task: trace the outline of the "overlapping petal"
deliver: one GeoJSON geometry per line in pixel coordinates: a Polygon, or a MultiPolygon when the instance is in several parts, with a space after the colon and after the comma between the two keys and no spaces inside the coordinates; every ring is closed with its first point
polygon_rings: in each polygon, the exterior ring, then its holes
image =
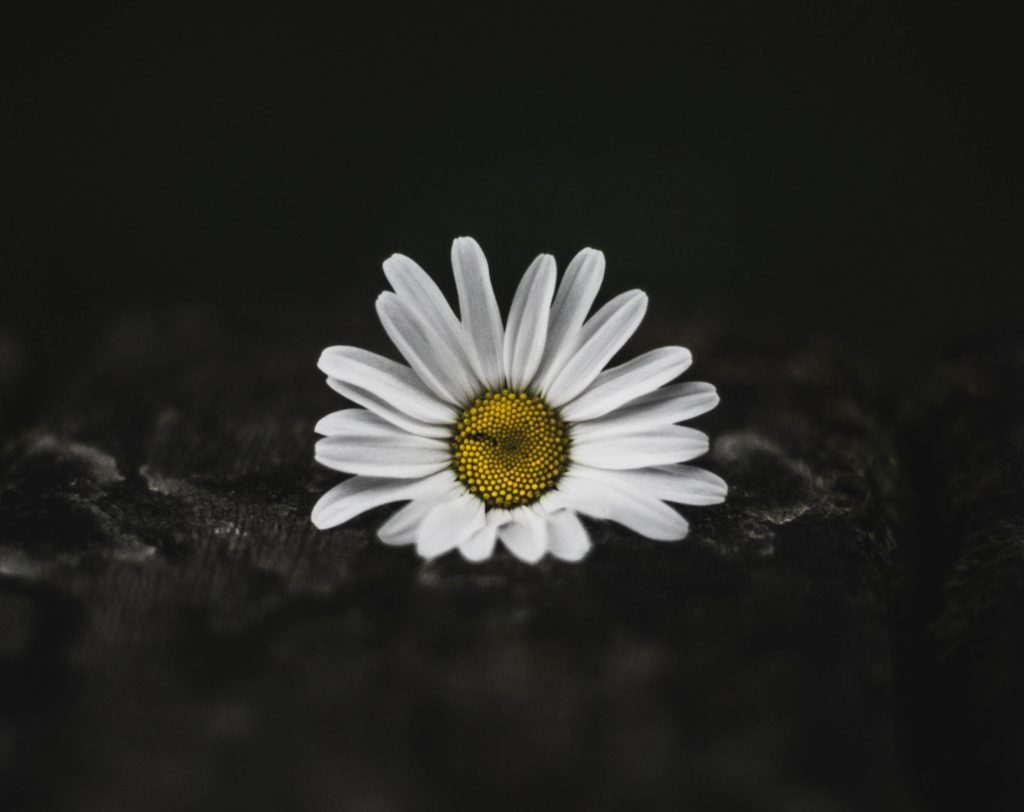
{"type": "Polygon", "coordinates": [[[381,322],[389,337],[425,385],[442,400],[450,404],[465,404],[476,393],[477,385],[470,369],[461,364],[436,324],[431,323],[408,303],[393,292],[384,292],[377,298],[377,311],[381,322]]]}
{"type": "Polygon", "coordinates": [[[503,383],[503,370],[504,334],[499,307],[492,288],[487,261],[478,243],[468,236],[454,240],[451,254],[462,322],[467,340],[466,348],[477,375],[482,382],[491,389],[500,388],[503,383]]]}
{"type": "Polygon", "coordinates": [[[538,388],[551,406],[558,408],[580,395],[593,381],[612,357],[632,335],[641,322],[647,307],[647,296],[641,291],[636,290],[621,294],[609,302],[585,323],[568,346],[564,363],[553,362],[538,381],[538,388]]]}
{"type": "Polygon", "coordinates": [[[651,429],[643,429],[593,438],[576,438],[572,450],[572,461],[593,467],[609,469],[633,469],[689,461],[707,452],[710,441],[706,434],[690,427],[672,425],[651,429]]]}
{"type": "Polygon", "coordinates": [[[459,551],[466,560],[473,562],[477,562],[485,560],[491,556],[495,548],[498,533],[501,527],[509,521],[509,511],[501,509],[493,509],[486,513],[484,526],[477,530],[458,546],[459,551]]]}
{"type": "Polygon", "coordinates": [[[410,415],[400,404],[385,398],[359,386],[328,377],[327,382],[330,387],[340,394],[407,432],[421,436],[442,439],[450,438],[451,430],[449,425],[426,422],[410,415]]]}
{"type": "Polygon", "coordinates": [[[556,269],[554,258],[549,255],[541,254],[531,265],[523,276],[514,298],[506,328],[504,348],[504,366],[507,385],[516,390],[524,390],[534,377],[542,359],[548,330],[548,318],[555,285],[556,269]]]}
{"type": "Polygon", "coordinates": [[[585,440],[665,426],[695,417],[708,411],[718,404],[719,397],[713,385],[701,382],[685,382],[664,387],[634,400],[598,418],[577,423],[574,427],[574,437],[578,440],[585,440]]]}
{"type": "Polygon", "coordinates": [[[425,558],[433,558],[459,546],[486,524],[484,504],[469,493],[461,493],[431,508],[423,519],[416,532],[416,551],[425,558]]]}
{"type": "Polygon", "coordinates": [[[627,403],[647,394],[677,377],[689,367],[692,361],[690,351],[682,347],[662,347],[643,354],[623,364],[599,373],[587,389],[562,409],[565,419],[574,422],[590,420],[600,417],[627,403]]]}
{"type": "Polygon", "coordinates": [[[576,255],[567,267],[551,307],[546,345],[539,371],[541,378],[545,378],[549,369],[561,368],[597,296],[604,277],[605,258],[602,252],[586,247],[576,255]]]}
{"type": "Polygon", "coordinates": [[[565,561],[573,562],[581,560],[590,551],[592,544],[588,534],[576,513],[571,510],[560,510],[551,514],[547,521],[548,541],[549,550],[552,555],[565,561]]]}
{"type": "Polygon", "coordinates": [[[454,480],[450,473],[441,472],[425,479],[397,479],[363,476],[354,476],[333,487],[318,500],[312,511],[312,522],[321,530],[339,525],[370,509],[393,502],[435,496],[454,487],[454,480]]]}
{"type": "Polygon", "coordinates": [[[519,507],[511,512],[508,523],[500,528],[498,536],[507,549],[518,558],[527,563],[537,563],[547,553],[547,524],[544,518],[530,507],[519,507]]]}
{"type": "Polygon", "coordinates": [[[389,402],[417,420],[438,425],[449,425],[457,418],[458,412],[450,405],[437,398],[424,384],[412,369],[393,360],[360,348],[345,346],[335,346],[323,350],[318,363],[319,369],[331,378],[360,387],[389,402]]]}
{"type": "Polygon", "coordinates": [[[396,429],[389,433],[379,432],[374,430],[345,436],[330,436],[317,441],[315,448],[315,460],[327,467],[346,473],[407,479],[428,476],[450,465],[450,456],[447,444],[434,439],[419,437],[396,429]]]}
{"type": "MultiPolygon", "coordinates": [[[[404,255],[394,254],[383,264],[385,275],[396,294],[409,309],[419,313],[452,361],[461,370],[472,371],[462,326],[440,288],[418,264],[404,255]]],[[[475,387],[479,387],[480,379],[473,375],[471,383],[475,387]]]]}
{"type": "Polygon", "coordinates": [[[682,516],[663,501],[620,476],[618,472],[576,466],[564,477],[560,488],[564,502],[575,510],[595,518],[611,520],[654,540],[672,541],[684,538],[688,531],[688,524],[682,516]]]}
{"type": "Polygon", "coordinates": [[[450,471],[446,470],[438,473],[425,480],[420,480],[427,485],[423,490],[417,492],[412,501],[394,513],[377,531],[379,539],[386,544],[393,546],[411,545],[415,543],[417,530],[425,517],[439,502],[446,501],[462,492],[462,488],[450,471]]]}
{"type": "Polygon", "coordinates": [[[728,492],[728,486],[722,478],[713,473],[695,466],[679,464],[617,471],[620,481],[628,482],[657,498],[670,502],[689,505],[709,505],[718,504],[724,501],[728,492]]]}

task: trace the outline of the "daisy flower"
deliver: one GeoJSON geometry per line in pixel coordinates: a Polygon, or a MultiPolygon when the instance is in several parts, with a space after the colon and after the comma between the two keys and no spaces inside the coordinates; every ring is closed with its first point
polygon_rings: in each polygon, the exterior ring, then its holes
{"type": "Polygon", "coordinates": [[[552,255],[540,254],[523,275],[504,323],[492,288],[487,261],[478,243],[467,237],[454,240],[451,256],[459,303],[459,317],[429,275],[411,259],[396,253],[384,263],[384,274],[394,290],[382,293],[375,303],[382,326],[408,365],[350,345],[328,347],[318,361],[330,387],[359,406],[331,413],[317,423],[316,461],[352,476],[322,495],[311,512],[317,528],[331,528],[382,504],[405,502],[377,531],[382,542],[392,545],[412,545],[428,559],[456,549],[471,562],[489,558],[499,541],[519,559],[533,564],[549,554],[567,561],[582,560],[592,545],[580,515],[616,522],[650,539],[669,541],[685,538],[689,524],[669,503],[705,505],[723,502],[727,488],[721,477],[685,463],[708,451],[708,436],[677,423],[710,410],[720,401],[713,385],[697,382],[670,383],[691,365],[691,352],[677,345],[655,349],[617,366],[604,368],[639,326],[647,307],[647,296],[638,289],[620,294],[587,318],[604,277],[605,259],[601,251],[585,248],[571,261],[556,290],[556,264],[552,255]]]}

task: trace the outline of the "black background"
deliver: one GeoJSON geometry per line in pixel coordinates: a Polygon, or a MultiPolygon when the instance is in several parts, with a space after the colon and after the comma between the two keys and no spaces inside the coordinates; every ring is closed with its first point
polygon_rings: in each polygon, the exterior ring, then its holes
{"type": "MultiPolygon", "coordinates": [[[[894,373],[953,334],[1011,326],[1018,321],[1019,130],[1015,128],[1017,71],[1009,2],[988,7],[858,2],[838,4],[688,4],[671,18],[648,17],[627,8],[554,16],[550,10],[362,13],[249,5],[232,10],[177,4],[81,4],[71,10],[42,5],[6,27],[2,57],[2,317],[31,340],[36,358],[60,366],[113,310],[179,301],[243,313],[253,301],[297,308],[329,325],[332,300],[367,301],[384,286],[379,262],[395,250],[412,255],[446,283],[450,238],[473,234],[489,253],[501,296],[536,252],[553,252],[563,264],[582,245],[601,247],[609,257],[609,291],[640,285],[656,292],[654,315],[704,315],[841,340],[851,353],[894,373]]],[[[354,342],[343,326],[333,325],[328,340],[354,342]]]]}

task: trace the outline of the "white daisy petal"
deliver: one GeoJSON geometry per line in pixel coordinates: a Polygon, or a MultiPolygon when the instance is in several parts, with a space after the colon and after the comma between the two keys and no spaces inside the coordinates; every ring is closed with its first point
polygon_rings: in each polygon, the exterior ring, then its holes
{"type": "Polygon", "coordinates": [[[416,538],[416,532],[426,514],[436,506],[437,502],[435,498],[426,497],[411,501],[402,508],[394,513],[377,531],[378,538],[385,544],[392,546],[414,545],[416,538]]]}
{"type": "Polygon", "coordinates": [[[495,389],[503,386],[503,330],[500,312],[492,287],[486,258],[478,243],[470,237],[462,237],[453,241],[451,257],[458,294],[461,319],[468,339],[466,347],[478,377],[489,388],[495,389]]]}
{"type": "Polygon", "coordinates": [[[547,521],[548,539],[548,546],[552,555],[565,561],[574,562],[581,560],[588,553],[592,546],[589,535],[576,514],[570,510],[561,510],[550,515],[547,521]]]}
{"type": "Polygon", "coordinates": [[[468,493],[463,493],[437,505],[427,513],[416,532],[416,541],[417,551],[423,558],[433,558],[457,547],[485,525],[484,505],[480,500],[468,493]]]}
{"type": "Polygon", "coordinates": [[[442,471],[422,481],[415,498],[402,508],[394,513],[376,532],[383,543],[394,546],[415,544],[417,530],[425,517],[439,502],[448,500],[463,492],[461,485],[456,481],[450,471],[442,471]]]}
{"type": "Polygon", "coordinates": [[[509,523],[500,528],[498,535],[508,550],[519,559],[527,563],[537,563],[547,551],[547,526],[545,520],[529,507],[522,507],[512,510],[509,523]]]}
{"type": "Polygon", "coordinates": [[[376,436],[390,437],[402,432],[398,427],[366,409],[344,409],[329,414],[322,418],[313,429],[315,433],[329,436],[357,434],[369,437],[376,436]]]}
{"type": "Polygon", "coordinates": [[[395,292],[401,297],[419,306],[440,331],[445,331],[456,337],[461,335],[460,323],[446,298],[438,286],[422,268],[413,259],[400,254],[394,254],[383,263],[384,273],[395,292]]]}
{"type": "Polygon", "coordinates": [[[579,331],[572,345],[572,353],[567,362],[553,376],[550,369],[540,381],[539,388],[550,405],[557,408],[574,399],[588,387],[612,357],[632,335],[642,320],[647,306],[647,296],[641,291],[635,290],[621,294],[601,308],[579,331]]]}
{"type": "Polygon", "coordinates": [[[689,427],[672,425],[654,429],[590,438],[574,438],[571,454],[574,462],[598,468],[611,469],[631,469],[689,461],[707,452],[709,445],[708,437],[704,433],[689,427]]]}
{"type": "Polygon", "coordinates": [[[371,391],[380,398],[393,404],[398,409],[421,421],[439,424],[451,424],[457,418],[457,412],[449,405],[438,399],[422,382],[412,369],[391,359],[359,348],[346,346],[337,346],[324,349],[317,366],[329,377],[371,391]]]}
{"type": "Polygon", "coordinates": [[[585,248],[575,256],[566,269],[551,307],[546,345],[539,371],[541,378],[545,377],[548,371],[557,372],[567,359],[569,350],[595,299],[602,283],[605,269],[605,257],[601,251],[585,248]]]}
{"type": "Polygon", "coordinates": [[[728,487],[724,480],[712,472],[691,465],[668,465],[651,468],[616,471],[615,475],[643,490],[656,498],[675,503],[702,506],[718,504],[724,501],[727,495],[728,487]]]}
{"type": "Polygon", "coordinates": [[[569,509],[569,504],[563,497],[562,493],[556,488],[542,495],[537,504],[539,509],[546,514],[552,514],[560,510],[569,509]]]}
{"type": "Polygon", "coordinates": [[[556,267],[554,257],[543,254],[535,259],[522,278],[515,295],[509,315],[504,342],[504,367],[508,386],[518,390],[525,389],[537,371],[543,354],[548,326],[548,316],[555,285],[556,267]]]}
{"type": "Polygon", "coordinates": [[[563,418],[573,422],[585,421],[600,417],[628,402],[647,394],[682,374],[692,363],[691,353],[686,348],[669,346],[649,351],[623,364],[601,372],[583,393],[562,409],[563,418]]]}
{"type": "Polygon", "coordinates": [[[326,529],[339,525],[366,511],[387,503],[408,499],[415,493],[420,481],[416,480],[381,478],[377,477],[355,476],[328,490],[317,502],[312,511],[312,521],[317,528],[326,529]]]}
{"type": "Polygon", "coordinates": [[[683,539],[688,531],[688,523],[680,514],[659,499],[619,476],[620,472],[591,469],[584,466],[574,466],[559,483],[559,488],[566,503],[572,505],[573,509],[596,518],[614,521],[644,536],[656,540],[671,541],[683,539]]]}
{"type": "Polygon", "coordinates": [[[318,462],[330,468],[348,473],[406,479],[422,477],[435,473],[450,464],[450,450],[447,444],[434,439],[418,437],[393,428],[393,434],[375,433],[325,437],[315,444],[315,457],[318,462]]]}
{"type": "Polygon", "coordinates": [[[702,382],[684,382],[664,387],[638,398],[607,414],[594,420],[577,423],[573,428],[573,436],[578,440],[588,439],[663,426],[696,417],[714,408],[720,400],[714,385],[702,382]]]}
{"type": "Polygon", "coordinates": [[[428,423],[410,416],[391,402],[359,386],[328,377],[327,382],[330,387],[343,396],[376,414],[401,429],[420,436],[447,439],[451,434],[450,425],[428,423]]]}
{"type": "Polygon", "coordinates": [[[477,386],[469,371],[452,352],[439,332],[395,293],[385,291],[377,298],[377,312],[384,329],[396,347],[426,386],[448,403],[465,403],[475,393],[477,386]]]}
{"type": "MultiPolygon", "coordinates": [[[[452,358],[456,360],[460,368],[471,371],[462,326],[440,288],[418,264],[404,255],[395,254],[383,263],[385,275],[396,293],[407,307],[420,313],[452,358]]],[[[480,385],[473,375],[474,390],[480,385]]]]}
{"type": "Polygon", "coordinates": [[[495,509],[487,512],[485,525],[477,531],[461,544],[458,549],[465,559],[472,562],[479,562],[487,559],[492,555],[496,544],[497,534],[501,526],[509,520],[509,511],[495,509]]]}

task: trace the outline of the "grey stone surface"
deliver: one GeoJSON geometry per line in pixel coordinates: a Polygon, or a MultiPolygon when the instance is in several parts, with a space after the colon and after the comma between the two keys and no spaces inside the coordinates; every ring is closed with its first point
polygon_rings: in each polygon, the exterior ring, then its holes
{"type": "Polygon", "coordinates": [[[5,724],[0,742],[8,796],[27,808],[93,810],[570,808],[855,810],[905,807],[895,750],[886,610],[895,527],[890,507],[901,487],[891,440],[871,406],[870,391],[825,349],[780,347],[702,325],[649,326],[639,342],[689,344],[698,362],[690,377],[716,382],[723,405],[697,423],[715,438],[708,464],[733,488],[725,506],[686,510],[693,532],[680,544],[642,540],[613,525],[591,524],[597,548],[581,566],[550,561],[532,569],[503,554],[480,566],[449,557],[430,563],[375,542],[372,531],[388,512],[380,509],[331,532],[317,532],[307,520],[312,503],[337,477],[312,463],[313,423],[339,403],[313,366],[321,346],[370,329],[353,321],[342,329],[287,314],[233,321],[208,311],[179,311],[136,316],[111,326],[45,413],[7,446],[0,489],[0,663],[5,724]]]}

